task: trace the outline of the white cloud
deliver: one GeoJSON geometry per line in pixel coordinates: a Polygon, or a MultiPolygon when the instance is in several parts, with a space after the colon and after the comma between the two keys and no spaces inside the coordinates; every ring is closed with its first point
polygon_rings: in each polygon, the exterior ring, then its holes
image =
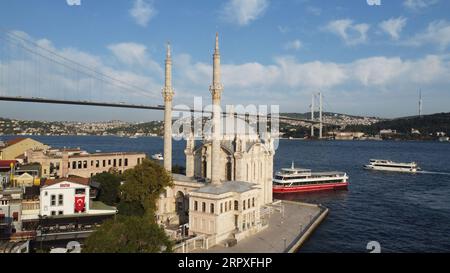
{"type": "Polygon", "coordinates": [[[269,0],[229,0],[224,6],[221,15],[224,20],[243,26],[246,25],[262,16],[265,12],[269,5],[269,0]]]}
{"type": "Polygon", "coordinates": [[[149,22],[157,13],[156,9],[153,6],[152,2],[148,2],[144,0],[135,0],[133,6],[129,11],[130,14],[138,25],[145,27],[147,26],[149,22]]]}
{"type": "Polygon", "coordinates": [[[160,65],[156,62],[148,55],[146,46],[141,44],[130,42],[124,42],[126,43],[121,43],[109,45],[108,48],[113,54],[120,62],[129,66],[129,67],[133,67],[147,69],[156,73],[161,74],[163,73],[160,65]]]}
{"type": "Polygon", "coordinates": [[[397,18],[393,18],[383,21],[378,25],[381,29],[381,30],[388,34],[393,40],[397,40],[400,38],[400,34],[407,23],[407,19],[403,17],[399,17],[397,18]]]}
{"type": "Polygon", "coordinates": [[[409,9],[413,10],[417,10],[426,8],[439,2],[439,0],[404,0],[403,5],[409,9]]]}
{"type": "Polygon", "coordinates": [[[297,39],[296,40],[290,41],[285,44],[284,47],[287,50],[299,50],[303,45],[301,41],[297,39]]]}
{"type": "Polygon", "coordinates": [[[450,22],[443,20],[438,21],[434,21],[429,24],[426,30],[416,35],[405,42],[406,45],[417,46],[422,46],[428,44],[436,45],[442,51],[448,48],[450,44],[450,22]]]}
{"type": "MultiPolygon", "coordinates": [[[[290,107],[298,111],[305,110],[309,101],[304,103],[304,109],[299,108],[303,98],[309,98],[310,92],[321,90],[330,96],[334,96],[334,110],[339,111],[339,105],[348,98],[344,112],[348,112],[349,107],[357,107],[364,113],[368,105],[372,105],[374,113],[382,106],[385,100],[392,104],[403,105],[403,100],[410,98],[411,92],[415,92],[419,87],[435,94],[442,93],[436,103],[450,100],[447,90],[450,83],[450,55],[428,55],[418,59],[403,59],[399,57],[376,56],[342,63],[318,61],[302,62],[292,56],[278,56],[272,63],[264,64],[257,62],[251,62],[232,64],[223,59],[222,66],[224,89],[224,102],[244,104],[255,103],[279,104],[283,107],[290,107]]],[[[98,56],[72,48],[57,48],[47,39],[36,40],[36,42],[67,58],[78,62],[118,80],[140,88],[132,91],[123,89],[120,83],[107,84],[82,73],[75,73],[50,61],[40,61],[38,74],[35,70],[37,65],[32,58],[24,60],[19,59],[22,55],[0,63],[0,74],[10,80],[0,82],[0,94],[15,94],[25,96],[37,96],[23,93],[34,88],[42,89],[43,96],[58,99],[74,99],[145,104],[158,104],[162,101],[160,91],[164,81],[161,72],[138,69],[152,61],[160,68],[164,65],[153,61],[148,54],[145,46],[131,42],[109,45],[111,56],[98,56]],[[119,61],[111,63],[111,59],[119,61]]],[[[176,95],[174,100],[178,103],[191,104],[193,96],[202,96],[209,102],[210,94],[207,90],[212,78],[212,69],[211,62],[196,62],[189,54],[178,54],[173,56],[174,65],[173,78],[176,95]]]]}
{"type": "Polygon", "coordinates": [[[311,14],[316,16],[320,16],[322,12],[322,10],[320,8],[312,6],[308,6],[306,9],[307,12],[311,14]]]}
{"type": "Polygon", "coordinates": [[[341,19],[339,20],[331,21],[322,29],[329,32],[330,32],[338,36],[348,45],[355,45],[365,43],[367,40],[367,33],[370,28],[370,25],[364,23],[358,24],[354,24],[352,19],[341,19]]]}

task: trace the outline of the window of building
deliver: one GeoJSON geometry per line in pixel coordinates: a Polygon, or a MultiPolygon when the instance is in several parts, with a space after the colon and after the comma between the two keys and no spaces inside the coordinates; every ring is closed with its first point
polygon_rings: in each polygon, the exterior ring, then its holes
{"type": "Polygon", "coordinates": [[[228,203],[228,209],[230,212],[232,207],[232,203],[231,199],[228,203]]]}
{"type": "Polygon", "coordinates": [[[85,194],[85,189],[84,188],[80,188],[75,190],[75,194],[85,194]]]}
{"type": "Polygon", "coordinates": [[[221,203],[220,206],[220,213],[223,213],[223,203],[221,203]]]}
{"type": "Polygon", "coordinates": [[[58,211],[58,215],[63,215],[63,211],[58,211]]]}
{"type": "Polygon", "coordinates": [[[239,203],[236,199],[236,201],[234,201],[234,210],[239,210],[239,203]]]}
{"type": "Polygon", "coordinates": [[[244,200],[243,203],[243,210],[247,209],[246,208],[246,200],[244,200]]]}
{"type": "Polygon", "coordinates": [[[83,161],[83,167],[85,170],[88,166],[86,165],[88,165],[87,161],[83,161]]]}
{"type": "Polygon", "coordinates": [[[194,211],[198,211],[198,202],[196,201],[194,201],[194,211]]]}
{"type": "Polygon", "coordinates": [[[56,204],[56,195],[51,195],[51,206],[55,206],[56,204]]]}
{"type": "Polygon", "coordinates": [[[94,161],[92,159],[91,162],[91,168],[94,164],[94,161]]]}
{"type": "Polygon", "coordinates": [[[1,203],[3,205],[8,205],[9,201],[8,203],[8,200],[2,200],[1,203]]]}
{"type": "Polygon", "coordinates": [[[99,160],[96,160],[96,162],[95,167],[98,168],[99,168],[100,164],[99,160]]]}
{"type": "Polygon", "coordinates": [[[18,219],[19,217],[19,213],[17,212],[13,212],[13,221],[16,222],[20,219],[18,219]]]}
{"type": "Polygon", "coordinates": [[[103,160],[103,167],[106,167],[106,160],[103,160]]]}
{"type": "Polygon", "coordinates": [[[210,206],[210,213],[214,214],[214,204],[211,203],[210,206]]]}
{"type": "Polygon", "coordinates": [[[250,200],[252,199],[248,199],[247,204],[248,208],[252,207],[251,206],[250,200]]]}
{"type": "Polygon", "coordinates": [[[204,202],[202,202],[202,212],[206,212],[206,203],[204,202]]]}
{"type": "Polygon", "coordinates": [[[122,159],[119,159],[118,167],[119,165],[119,167],[122,166],[122,159]]]}
{"type": "Polygon", "coordinates": [[[255,199],[253,196],[252,201],[252,207],[255,207],[255,199]]]}
{"type": "Polygon", "coordinates": [[[78,161],[78,167],[77,165],[78,169],[80,169],[82,168],[82,161],[78,161]]]}
{"type": "Polygon", "coordinates": [[[44,169],[44,174],[47,174],[47,169],[44,169]]]}
{"type": "Polygon", "coordinates": [[[128,158],[125,158],[124,161],[124,166],[128,166],[128,158]]]}
{"type": "Polygon", "coordinates": [[[140,162],[140,158],[137,159],[137,163],[139,166],[140,162]]]}
{"type": "Polygon", "coordinates": [[[51,215],[54,216],[56,215],[56,211],[51,211],[51,215]]]}
{"type": "Polygon", "coordinates": [[[109,159],[108,162],[108,166],[112,165],[111,164],[111,159],[109,159]]]}
{"type": "Polygon", "coordinates": [[[73,161],[72,164],[72,169],[76,169],[77,168],[76,163],[76,161],[73,161]]]}
{"type": "Polygon", "coordinates": [[[117,161],[115,158],[113,161],[113,167],[116,167],[117,165],[117,161]]]}
{"type": "Polygon", "coordinates": [[[58,197],[58,205],[61,206],[63,205],[63,194],[59,194],[58,197]]]}
{"type": "Polygon", "coordinates": [[[48,196],[48,192],[46,190],[44,193],[44,196],[48,196]]]}

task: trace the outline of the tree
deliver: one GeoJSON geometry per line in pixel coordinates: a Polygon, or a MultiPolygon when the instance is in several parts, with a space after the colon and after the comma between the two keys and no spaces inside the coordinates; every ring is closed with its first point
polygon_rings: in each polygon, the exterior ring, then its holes
{"type": "Polygon", "coordinates": [[[137,202],[143,207],[146,214],[150,216],[155,216],[156,204],[159,197],[164,191],[166,187],[173,185],[172,179],[169,173],[161,166],[157,163],[147,159],[135,167],[124,172],[123,176],[125,183],[120,187],[121,193],[121,201],[130,202],[137,202]]]}
{"type": "Polygon", "coordinates": [[[120,183],[122,179],[120,175],[111,173],[103,172],[105,173],[100,173],[95,175],[92,179],[97,182],[100,183],[101,187],[98,197],[98,200],[108,205],[112,206],[117,204],[119,200],[119,193],[120,183]]]}
{"type": "Polygon", "coordinates": [[[172,243],[165,233],[163,229],[154,222],[145,217],[127,216],[129,217],[119,216],[115,219],[109,220],[103,223],[101,227],[99,228],[86,239],[84,247],[82,251],[88,253],[147,253],[170,252],[172,251],[172,243]]]}

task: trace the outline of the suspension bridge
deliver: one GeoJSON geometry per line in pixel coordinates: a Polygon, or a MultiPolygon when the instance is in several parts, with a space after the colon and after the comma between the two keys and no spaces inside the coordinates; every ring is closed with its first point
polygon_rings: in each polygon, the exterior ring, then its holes
{"type": "MultiPolygon", "coordinates": [[[[102,64],[99,60],[73,49],[56,50],[48,40],[35,40],[24,33],[0,28],[0,101],[51,104],[72,105],[153,110],[164,111],[164,105],[154,104],[142,104],[142,101],[160,101],[160,93],[149,90],[143,86],[150,85],[146,76],[137,74],[132,77],[126,72],[112,69],[102,64]],[[126,78],[134,78],[133,83],[126,78]]],[[[232,113],[236,116],[251,118],[255,118],[260,121],[272,118],[272,114],[232,113]]],[[[276,115],[278,119],[288,121],[299,121],[307,123],[319,124],[320,121],[276,115]]],[[[172,110],[183,112],[188,111],[210,115],[211,111],[192,108],[176,108],[172,110]]],[[[230,113],[222,112],[223,117],[230,113]]]]}

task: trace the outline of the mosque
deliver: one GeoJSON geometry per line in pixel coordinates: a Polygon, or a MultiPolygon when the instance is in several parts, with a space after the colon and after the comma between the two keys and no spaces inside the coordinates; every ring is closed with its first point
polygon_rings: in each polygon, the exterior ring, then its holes
{"type": "MultiPolygon", "coordinates": [[[[262,207],[272,203],[272,181],[274,149],[273,139],[269,133],[262,135],[248,125],[247,120],[243,120],[232,114],[224,118],[220,109],[223,86],[221,82],[219,39],[217,33],[213,58],[213,76],[212,83],[209,89],[212,97],[212,114],[210,122],[212,128],[209,134],[195,135],[191,125],[190,132],[186,132],[187,138],[185,151],[186,159],[186,175],[172,174],[174,186],[166,189],[165,193],[159,198],[157,216],[158,222],[165,225],[189,225],[189,235],[202,235],[207,237],[210,245],[218,244],[231,240],[238,241],[263,229],[260,212],[262,207]],[[223,129],[228,126],[227,130],[223,129]]],[[[170,48],[168,44],[165,65],[165,85],[162,92],[165,107],[164,118],[164,167],[167,171],[172,172],[172,102],[174,94],[172,83],[172,62],[170,48]]]]}

